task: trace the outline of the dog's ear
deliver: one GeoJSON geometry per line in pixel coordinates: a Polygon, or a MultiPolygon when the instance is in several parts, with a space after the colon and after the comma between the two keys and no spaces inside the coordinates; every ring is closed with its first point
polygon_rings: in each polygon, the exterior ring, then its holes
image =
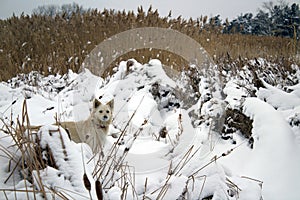
{"type": "Polygon", "coordinates": [[[107,106],[108,104],[113,111],[114,105],[114,99],[113,99],[107,103],[107,106]]]}
{"type": "Polygon", "coordinates": [[[97,108],[98,107],[101,105],[101,102],[96,99],[95,99],[93,103],[93,108],[97,108]]]}

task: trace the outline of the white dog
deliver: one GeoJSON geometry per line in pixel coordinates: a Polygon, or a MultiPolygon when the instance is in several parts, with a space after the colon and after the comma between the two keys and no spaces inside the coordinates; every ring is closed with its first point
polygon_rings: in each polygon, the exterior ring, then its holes
{"type": "Polygon", "coordinates": [[[93,105],[92,110],[88,119],[84,121],[80,122],[77,122],[76,125],[78,130],[78,134],[82,142],[84,142],[88,144],[92,149],[94,153],[101,152],[104,145],[106,141],[107,133],[108,135],[109,125],[111,124],[112,120],[112,116],[114,105],[114,100],[112,100],[106,104],[102,104],[99,100],[95,99],[93,103],[93,105]]]}

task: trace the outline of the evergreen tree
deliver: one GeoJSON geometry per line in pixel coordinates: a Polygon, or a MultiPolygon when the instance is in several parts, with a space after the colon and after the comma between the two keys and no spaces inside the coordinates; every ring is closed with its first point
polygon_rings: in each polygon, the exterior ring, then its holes
{"type": "Polygon", "coordinates": [[[269,14],[264,12],[260,10],[257,15],[253,18],[252,23],[253,28],[252,33],[252,34],[257,35],[271,35],[271,28],[272,24],[271,19],[269,16],[269,14]]]}
{"type": "Polygon", "coordinates": [[[299,40],[300,36],[300,15],[299,4],[294,3],[290,6],[282,1],[279,5],[276,5],[272,2],[262,4],[264,9],[260,9],[256,16],[254,18],[252,13],[248,13],[239,16],[235,19],[230,22],[226,22],[224,25],[223,33],[239,33],[246,34],[265,35],[269,35],[285,37],[296,38],[299,40]]]}
{"type": "Polygon", "coordinates": [[[227,27],[224,27],[223,33],[238,33],[247,34],[251,34],[252,32],[253,27],[252,26],[252,20],[253,14],[251,13],[246,13],[246,14],[238,16],[238,17],[230,22],[226,25],[227,24],[223,24],[227,27]]]}

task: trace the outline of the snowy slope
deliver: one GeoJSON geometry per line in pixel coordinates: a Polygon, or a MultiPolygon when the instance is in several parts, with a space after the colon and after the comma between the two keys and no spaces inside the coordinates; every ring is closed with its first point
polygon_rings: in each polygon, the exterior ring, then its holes
{"type": "MultiPolygon", "coordinates": [[[[69,72],[69,74],[44,77],[34,72],[27,75],[21,75],[5,83],[0,83],[0,110],[1,124],[0,157],[1,163],[8,163],[0,167],[0,189],[5,192],[0,193],[0,198],[17,199],[26,199],[27,195],[41,199],[43,195],[23,191],[33,189],[45,191],[48,198],[61,199],[63,195],[69,198],[80,199],[97,198],[96,181],[100,180],[105,199],[204,199],[273,199],[300,199],[299,185],[300,175],[299,169],[300,123],[300,85],[286,86],[285,91],[280,87],[273,86],[263,81],[264,88],[255,88],[251,74],[247,67],[236,77],[223,71],[225,99],[217,92],[221,87],[214,77],[206,77],[204,71],[199,70],[197,76],[199,81],[197,86],[192,85],[190,71],[182,72],[179,77],[168,77],[159,60],[152,60],[143,65],[132,59],[133,65],[127,68],[125,60],[114,70],[115,74],[105,79],[93,75],[87,70],[79,74],[69,72]],[[114,116],[104,154],[94,156],[86,144],[72,142],[63,128],[50,125],[57,121],[80,121],[88,117],[92,99],[101,97],[103,104],[113,98],[115,103],[114,116]],[[13,145],[15,142],[4,124],[10,124],[15,127],[17,117],[21,121],[23,101],[26,97],[30,125],[47,125],[32,134],[25,134],[40,150],[47,164],[44,169],[30,171],[26,167],[18,165],[18,160],[25,154],[13,145]],[[222,135],[225,114],[229,108],[239,110],[253,120],[250,140],[239,130],[234,129],[225,140],[222,135]],[[84,172],[91,184],[90,193],[86,188],[83,179],[84,172]],[[253,140],[252,148],[248,143],[253,140]],[[12,172],[13,165],[17,169],[12,172]]],[[[299,69],[292,78],[298,79],[299,69]]]]}

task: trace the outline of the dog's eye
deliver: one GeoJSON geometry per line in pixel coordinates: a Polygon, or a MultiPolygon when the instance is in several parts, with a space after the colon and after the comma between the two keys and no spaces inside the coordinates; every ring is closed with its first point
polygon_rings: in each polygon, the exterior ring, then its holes
{"type": "Polygon", "coordinates": [[[106,112],[107,113],[109,113],[108,109],[106,112]]]}
{"type": "Polygon", "coordinates": [[[98,112],[103,113],[103,111],[101,110],[98,112]]]}

